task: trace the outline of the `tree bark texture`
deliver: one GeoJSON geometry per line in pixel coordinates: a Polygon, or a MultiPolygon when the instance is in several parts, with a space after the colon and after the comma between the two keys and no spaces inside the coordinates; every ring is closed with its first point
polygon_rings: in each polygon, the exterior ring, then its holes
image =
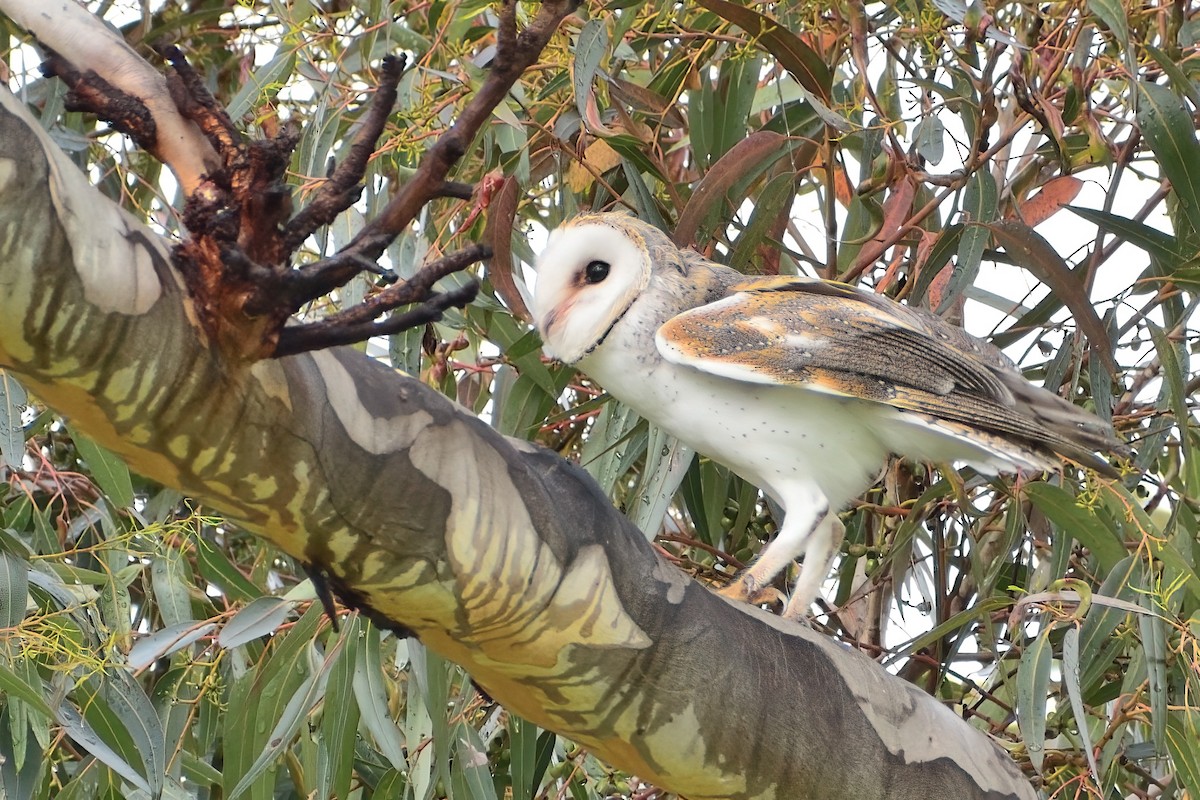
{"type": "Polygon", "coordinates": [[[662,560],[584,473],[549,451],[503,437],[441,395],[353,350],[337,349],[245,365],[233,362],[204,342],[164,240],[97,193],[7,90],[0,90],[0,366],[143,474],[201,499],[327,573],[345,597],[387,625],[412,629],[429,647],[465,667],[486,691],[514,712],[579,742],[617,766],[690,798],[1035,798],[1034,791],[1004,752],[933,699],[851,651],[798,627],[718,597],[662,560]]]}

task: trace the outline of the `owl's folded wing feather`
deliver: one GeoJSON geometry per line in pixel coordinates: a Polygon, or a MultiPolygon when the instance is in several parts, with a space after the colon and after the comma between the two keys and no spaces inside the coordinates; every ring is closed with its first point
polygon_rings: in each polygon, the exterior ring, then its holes
{"type": "Polygon", "coordinates": [[[667,360],[738,381],[785,386],[880,403],[919,415],[931,425],[944,427],[950,435],[961,436],[965,429],[1020,445],[1024,452],[1057,452],[1098,469],[1112,471],[1094,452],[1121,448],[1104,422],[1053,394],[1029,385],[1007,358],[995,348],[932,315],[844,284],[800,278],[763,278],[734,284],[725,298],[682,313],[667,321],[657,332],[657,346],[667,360]]]}

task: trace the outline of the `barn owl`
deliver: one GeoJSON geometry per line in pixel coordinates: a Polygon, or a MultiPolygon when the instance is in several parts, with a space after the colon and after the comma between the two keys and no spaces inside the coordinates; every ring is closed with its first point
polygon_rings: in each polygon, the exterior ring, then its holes
{"type": "Polygon", "coordinates": [[[870,486],[890,453],[927,461],[965,463],[986,474],[1045,471],[1061,466],[1057,453],[1094,468],[1112,470],[1095,452],[1121,449],[1108,424],[1050,392],[1030,384],[998,349],[933,315],[849,285],[800,277],[749,277],[677,247],[658,229],[622,213],[579,215],[553,232],[538,259],[533,313],[548,355],[578,366],[610,393],[700,452],[724,464],[771,495],[785,511],[778,535],[723,594],[741,599],[753,598],[799,555],[805,559],[784,614],[794,619],[806,616],[826,576],[843,532],[836,512],[870,486]]]}

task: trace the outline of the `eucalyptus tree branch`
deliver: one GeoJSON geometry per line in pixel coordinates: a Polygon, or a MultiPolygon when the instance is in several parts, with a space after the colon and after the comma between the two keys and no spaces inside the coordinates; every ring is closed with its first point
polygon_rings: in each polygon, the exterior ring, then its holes
{"type": "Polygon", "coordinates": [[[425,265],[411,278],[400,284],[389,287],[365,299],[354,307],[313,322],[288,326],[281,332],[274,356],[279,357],[316,349],[364,341],[374,336],[388,335],[441,319],[446,308],[464,306],[474,299],[478,291],[478,284],[474,281],[443,293],[432,293],[432,287],[439,280],[491,255],[490,247],[474,245],[425,265]],[[381,315],[398,308],[415,303],[420,305],[410,311],[394,315],[385,320],[376,321],[381,315]]]}
{"type": "Polygon", "coordinates": [[[143,106],[154,123],[153,135],[139,143],[174,172],[185,195],[190,195],[200,183],[202,176],[220,163],[217,154],[196,125],[182,116],[173,102],[164,77],[140,56],[116,33],[102,24],[82,6],[71,0],[49,4],[44,0],[0,0],[0,10],[59,56],[58,69],[61,75],[65,64],[82,77],[93,74],[110,87],[143,106]]]}

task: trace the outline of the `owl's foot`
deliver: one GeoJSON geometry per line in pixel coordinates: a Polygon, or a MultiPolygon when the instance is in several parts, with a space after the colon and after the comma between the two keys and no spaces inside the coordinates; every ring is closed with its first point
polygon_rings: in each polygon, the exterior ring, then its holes
{"type": "Polygon", "coordinates": [[[783,618],[806,625],[811,625],[810,614],[812,600],[806,603],[794,596],[786,605],[781,615],[783,618]]]}
{"type": "Polygon", "coordinates": [[[773,587],[769,585],[760,587],[752,575],[747,571],[740,574],[732,583],[717,592],[722,596],[737,601],[753,605],[772,604],[780,600],[780,593],[773,587]]]}

